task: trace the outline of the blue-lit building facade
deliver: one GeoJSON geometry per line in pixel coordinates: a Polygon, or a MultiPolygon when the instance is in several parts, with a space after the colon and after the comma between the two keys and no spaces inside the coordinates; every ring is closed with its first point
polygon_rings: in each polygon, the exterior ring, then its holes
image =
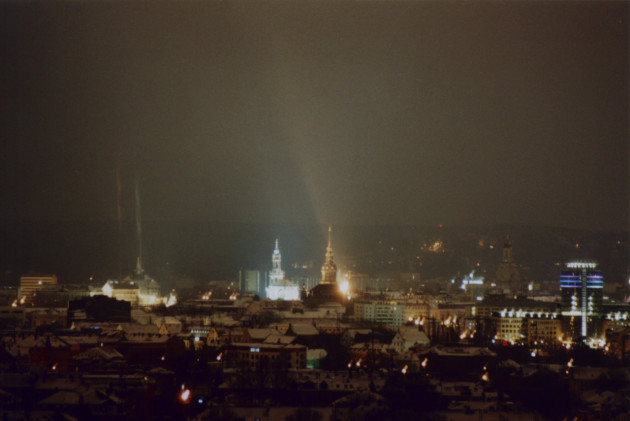
{"type": "Polygon", "coordinates": [[[560,279],[561,301],[561,311],[565,321],[564,332],[574,338],[594,336],[599,334],[603,294],[603,273],[597,269],[597,263],[591,262],[571,262],[566,264],[566,269],[561,272],[560,279]]]}

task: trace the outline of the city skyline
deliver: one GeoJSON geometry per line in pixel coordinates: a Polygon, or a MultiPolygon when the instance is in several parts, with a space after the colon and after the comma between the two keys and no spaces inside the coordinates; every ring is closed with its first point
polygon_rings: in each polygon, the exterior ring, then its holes
{"type": "Polygon", "coordinates": [[[181,420],[335,420],[621,420],[630,418],[630,36],[630,1],[366,1],[346,0],[44,1],[0,1],[0,386],[2,419],[181,420]]]}

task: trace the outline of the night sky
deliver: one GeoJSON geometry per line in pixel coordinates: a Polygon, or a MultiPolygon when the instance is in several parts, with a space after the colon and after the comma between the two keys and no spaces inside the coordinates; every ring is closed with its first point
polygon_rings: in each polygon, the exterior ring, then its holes
{"type": "Polygon", "coordinates": [[[143,218],[150,220],[199,220],[254,223],[289,223],[415,225],[535,224],[594,230],[627,230],[629,210],[629,43],[627,2],[398,2],[394,1],[236,2],[6,2],[0,4],[0,25],[1,219],[114,220],[117,214],[116,170],[120,174],[123,214],[132,218],[134,178],[139,179],[143,218]]]}

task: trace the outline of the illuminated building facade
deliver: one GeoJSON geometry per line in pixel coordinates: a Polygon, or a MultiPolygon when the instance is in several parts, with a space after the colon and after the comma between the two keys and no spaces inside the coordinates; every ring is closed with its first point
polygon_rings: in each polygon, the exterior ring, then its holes
{"type": "Polygon", "coordinates": [[[497,331],[495,338],[499,340],[515,343],[527,344],[529,346],[533,346],[545,344],[550,345],[557,344],[558,338],[562,336],[562,320],[558,317],[556,313],[534,314],[527,312],[513,312],[509,314],[501,313],[496,315],[495,320],[497,331]]]}
{"type": "Polygon", "coordinates": [[[541,344],[555,344],[562,335],[562,319],[548,315],[540,317],[536,316],[528,318],[526,322],[526,327],[527,345],[531,347],[541,344]]]}
{"type": "Polygon", "coordinates": [[[484,334],[498,340],[523,344],[542,340],[546,343],[551,343],[552,337],[555,341],[561,334],[560,312],[556,303],[539,301],[521,297],[489,296],[472,308],[472,315],[480,321],[484,334]]]}
{"type": "Polygon", "coordinates": [[[390,325],[397,326],[403,325],[405,321],[405,303],[397,301],[371,300],[364,299],[355,301],[354,306],[354,315],[356,320],[361,320],[390,325]]]}
{"type": "Polygon", "coordinates": [[[405,312],[404,316],[406,321],[411,321],[428,319],[431,314],[431,309],[429,303],[422,301],[408,299],[405,304],[405,312]]]}
{"type": "Polygon", "coordinates": [[[284,272],[281,268],[281,255],[278,246],[278,241],[276,238],[275,247],[272,256],[272,269],[269,275],[269,286],[266,287],[266,297],[272,300],[299,300],[300,296],[299,287],[284,279],[284,272]]]}
{"type": "Polygon", "coordinates": [[[461,283],[460,288],[473,298],[480,302],[484,298],[485,292],[484,277],[480,276],[475,276],[474,269],[470,274],[462,279],[461,283]]]}
{"type": "Polygon", "coordinates": [[[134,306],[139,303],[139,291],[138,286],[132,283],[128,282],[120,282],[114,279],[111,279],[106,282],[102,289],[104,295],[108,297],[118,299],[116,300],[126,301],[130,303],[134,306]]]}
{"type": "Polygon", "coordinates": [[[485,318],[498,314],[503,317],[512,317],[511,314],[528,315],[531,317],[557,314],[557,304],[552,302],[539,301],[520,297],[516,299],[498,295],[492,295],[487,297],[482,301],[474,305],[472,309],[472,315],[476,317],[485,318]]]}
{"type": "Polygon", "coordinates": [[[121,281],[113,279],[107,281],[102,288],[103,294],[109,297],[129,302],[133,305],[148,306],[163,304],[169,305],[170,297],[161,297],[161,288],[158,282],[146,274],[143,268],[140,257],[138,257],[136,267],[131,275],[126,277],[121,281]]]}
{"type": "Polygon", "coordinates": [[[603,304],[601,313],[603,321],[602,332],[607,332],[610,330],[617,330],[625,328],[630,328],[630,303],[617,303],[615,304],[603,304]]]}
{"type": "Polygon", "coordinates": [[[566,269],[560,274],[561,308],[562,314],[567,320],[566,332],[574,337],[586,337],[596,330],[596,323],[601,315],[603,292],[603,275],[597,268],[597,263],[591,262],[571,262],[566,264],[566,269]]]}
{"type": "Polygon", "coordinates": [[[31,302],[36,291],[43,289],[46,285],[57,285],[58,281],[56,275],[37,275],[33,276],[20,276],[20,286],[18,295],[21,303],[27,302],[31,302]]]}
{"type": "Polygon", "coordinates": [[[522,317],[499,317],[497,320],[497,333],[496,338],[499,340],[514,342],[519,342],[525,337],[526,329],[525,331],[526,324],[525,326],[526,320],[522,317]]]}

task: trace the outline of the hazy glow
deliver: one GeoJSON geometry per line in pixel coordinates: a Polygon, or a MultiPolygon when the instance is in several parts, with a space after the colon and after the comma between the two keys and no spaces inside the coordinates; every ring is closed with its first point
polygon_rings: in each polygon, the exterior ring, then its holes
{"type": "Polygon", "coordinates": [[[339,290],[345,295],[347,295],[349,290],[349,283],[346,279],[339,284],[339,290]]]}
{"type": "Polygon", "coordinates": [[[113,289],[109,282],[108,280],[102,288],[103,294],[111,298],[113,294],[113,289]]]}
{"type": "Polygon", "coordinates": [[[177,299],[173,291],[171,293],[167,299],[166,298],[165,306],[168,307],[175,306],[173,305],[177,304],[177,299]]]}

